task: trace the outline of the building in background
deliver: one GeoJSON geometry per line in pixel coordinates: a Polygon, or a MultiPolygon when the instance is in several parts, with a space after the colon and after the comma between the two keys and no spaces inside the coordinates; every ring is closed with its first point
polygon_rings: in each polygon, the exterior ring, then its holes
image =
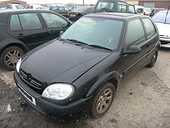
{"type": "Polygon", "coordinates": [[[142,5],[147,7],[156,8],[170,8],[170,0],[139,0],[139,5],[142,5]]]}
{"type": "Polygon", "coordinates": [[[141,5],[146,7],[155,8],[170,8],[170,0],[127,0],[128,2],[128,3],[136,5],[141,5]]]}
{"type": "Polygon", "coordinates": [[[25,4],[27,3],[21,0],[0,0],[0,4],[25,4]]]}
{"type": "Polygon", "coordinates": [[[82,3],[87,4],[96,4],[97,0],[21,0],[27,2],[29,4],[44,4],[55,3],[68,4],[68,3],[73,4],[84,4],[82,3]]]}
{"type": "Polygon", "coordinates": [[[127,0],[128,3],[134,5],[138,5],[139,3],[139,1],[137,0],[127,0]]]}

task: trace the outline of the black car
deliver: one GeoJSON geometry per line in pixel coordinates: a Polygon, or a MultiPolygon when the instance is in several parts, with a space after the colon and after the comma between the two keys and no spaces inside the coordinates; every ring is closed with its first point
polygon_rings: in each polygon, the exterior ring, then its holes
{"type": "Polygon", "coordinates": [[[71,22],[62,16],[54,12],[46,10],[21,10],[15,11],[9,10],[7,11],[3,10],[5,11],[0,11],[0,62],[8,69],[15,69],[15,67],[16,63],[21,56],[27,51],[50,40],[57,38],[60,34],[61,31],[65,31],[71,24],[71,22]]]}
{"type": "Polygon", "coordinates": [[[111,105],[120,80],[127,76],[129,72],[145,66],[148,67],[153,67],[157,59],[159,46],[160,47],[158,30],[149,17],[140,16],[131,14],[111,13],[101,13],[97,14],[90,14],[81,18],[68,29],[64,33],[59,40],[52,41],[33,50],[27,54],[24,58],[20,59],[16,66],[15,79],[18,90],[29,104],[39,111],[60,116],[74,113],[86,110],[90,111],[93,117],[100,117],[107,112],[111,105]]]}

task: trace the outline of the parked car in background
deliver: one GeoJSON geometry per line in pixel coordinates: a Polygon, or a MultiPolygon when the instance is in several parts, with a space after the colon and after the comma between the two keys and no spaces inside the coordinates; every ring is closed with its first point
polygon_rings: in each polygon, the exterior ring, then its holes
{"type": "Polygon", "coordinates": [[[136,13],[135,10],[135,6],[127,3],[123,1],[117,0],[98,0],[97,5],[96,3],[95,11],[98,12],[104,12],[102,11],[107,12],[118,12],[127,13],[131,13],[135,14],[136,13]]]}
{"type": "Polygon", "coordinates": [[[51,6],[50,9],[51,10],[60,14],[66,17],[68,17],[69,13],[68,9],[65,9],[67,8],[63,6],[59,6],[55,5],[57,6],[51,6]]]}
{"type": "Polygon", "coordinates": [[[45,6],[38,4],[30,4],[31,9],[38,9],[49,10],[49,8],[45,6]]]}
{"type": "Polygon", "coordinates": [[[135,14],[136,13],[135,8],[135,6],[133,5],[131,5],[123,1],[117,0],[98,0],[98,1],[95,6],[96,7],[84,7],[76,9],[73,9],[69,14],[69,18],[71,21],[75,21],[77,20],[84,15],[91,13],[104,12],[116,12],[127,13],[131,13],[135,14]]]}
{"type": "Polygon", "coordinates": [[[153,8],[150,15],[152,17],[157,13],[160,11],[167,10],[163,8],[153,8]]]}
{"type": "Polygon", "coordinates": [[[72,114],[87,110],[88,110],[93,117],[96,118],[103,116],[109,109],[113,101],[117,89],[119,85],[119,81],[125,77],[131,72],[145,66],[149,67],[153,67],[157,59],[159,46],[159,35],[155,25],[149,17],[137,15],[121,13],[97,13],[87,15],[81,18],[65,31],[59,40],[54,40],[31,51],[18,61],[15,74],[14,76],[18,90],[25,100],[35,109],[52,115],[60,116],[72,114]]]}
{"type": "Polygon", "coordinates": [[[5,5],[0,5],[0,9],[5,10],[11,10],[9,9],[13,10],[24,9],[25,7],[23,5],[19,4],[3,4],[5,5]]]}
{"type": "Polygon", "coordinates": [[[144,7],[143,6],[135,5],[135,10],[137,14],[143,15],[144,13],[144,7]]]}
{"type": "Polygon", "coordinates": [[[152,11],[152,9],[150,8],[144,7],[144,15],[149,16],[150,16],[150,15],[152,11]]]}
{"type": "Polygon", "coordinates": [[[152,10],[153,9],[149,8],[143,6],[135,5],[135,9],[137,13],[138,14],[143,15],[150,16],[152,12],[152,10]]]}
{"type": "Polygon", "coordinates": [[[163,10],[165,11],[161,11],[155,14],[152,18],[152,19],[155,23],[156,24],[159,31],[161,44],[161,47],[165,47],[170,48],[170,11],[168,10],[163,10]]]}
{"type": "Polygon", "coordinates": [[[94,7],[80,7],[78,8],[72,9],[68,14],[69,19],[74,22],[75,21],[76,21],[81,17],[87,14],[94,12],[94,7]]]}
{"type": "Polygon", "coordinates": [[[1,64],[5,66],[8,69],[14,69],[17,61],[23,54],[29,50],[38,46],[50,40],[57,38],[60,34],[61,31],[65,31],[71,24],[71,22],[67,19],[60,15],[54,12],[46,10],[19,10],[17,11],[1,11],[0,14],[0,60],[1,64]]]}

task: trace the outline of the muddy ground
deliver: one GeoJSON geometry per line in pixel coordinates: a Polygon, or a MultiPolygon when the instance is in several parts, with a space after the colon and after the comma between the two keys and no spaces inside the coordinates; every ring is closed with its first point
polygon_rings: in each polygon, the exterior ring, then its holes
{"type": "Polygon", "coordinates": [[[164,49],[160,51],[158,60],[154,68],[150,69],[143,69],[130,75],[126,80],[122,81],[114,102],[111,108],[107,114],[103,117],[96,120],[88,118],[77,118],[79,119],[68,121],[70,120],[65,121],[57,119],[52,119],[38,113],[28,106],[17,94],[16,88],[13,79],[13,73],[0,69],[0,128],[170,128],[170,49],[164,49]]]}

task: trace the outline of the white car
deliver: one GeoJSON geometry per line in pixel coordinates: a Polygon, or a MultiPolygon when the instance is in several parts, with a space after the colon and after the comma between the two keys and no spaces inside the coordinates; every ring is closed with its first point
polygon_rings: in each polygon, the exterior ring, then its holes
{"type": "Polygon", "coordinates": [[[163,10],[165,11],[161,11],[155,14],[152,18],[152,19],[155,23],[156,24],[159,31],[160,37],[161,47],[163,47],[170,48],[170,11],[168,10],[163,10]]]}

